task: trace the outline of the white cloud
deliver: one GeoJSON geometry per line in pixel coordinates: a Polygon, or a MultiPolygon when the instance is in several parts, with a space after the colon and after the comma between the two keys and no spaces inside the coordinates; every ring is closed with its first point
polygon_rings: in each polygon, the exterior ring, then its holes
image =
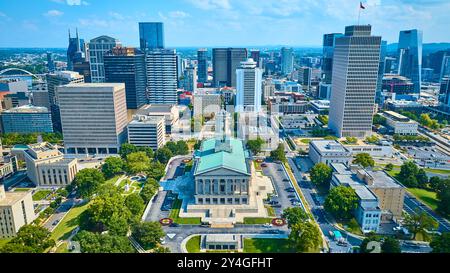
{"type": "Polygon", "coordinates": [[[125,18],[126,17],[121,14],[117,12],[109,12],[109,16],[113,18],[113,19],[120,20],[124,20],[125,18]]]}
{"type": "Polygon", "coordinates": [[[231,9],[232,6],[231,5],[230,0],[186,0],[189,2],[199,9],[208,10],[219,9],[223,9],[227,10],[231,9]]]}
{"type": "Polygon", "coordinates": [[[104,28],[109,27],[111,26],[111,22],[107,21],[108,20],[94,19],[78,19],[79,23],[81,26],[90,27],[97,27],[104,28]]]}
{"type": "Polygon", "coordinates": [[[169,12],[169,16],[172,18],[185,18],[190,17],[190,14],[187,13],[183,11],[171,11],[173,12],[169,12]]]}
{"type": "Polygon", "coordinates": [[[47,11],[45,14],[44,12],[44,16],[49,17],[59,17],[63,15],[64,13],[58,10],[51,10],[47,11]]]}
{"type": "Polygon", "coordinates": [[[50,0],[53,2],[61,4],[66,4],[70,6],[81,6],[81,5],[85,6],[89,5],[89,2],[81,0],[50,0]]]}

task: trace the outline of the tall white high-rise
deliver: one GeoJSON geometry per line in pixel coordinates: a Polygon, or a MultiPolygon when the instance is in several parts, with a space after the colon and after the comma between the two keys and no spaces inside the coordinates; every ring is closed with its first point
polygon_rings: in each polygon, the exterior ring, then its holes
{"type": "Polygon", "coordinates": [[[292,73],[293,72],[294,60],[294,56],[293,49],[291,48],[287,48],[283,47],[282,49],[281,47],[281,72],[283,75],[287,75],[292,73]]]}
{"type": "Polygon", "coordinates": [[[177,104],[177,55],[175,50],[163,49],[157,49],[147,52],[146,57],[147,77],[148,99],[150,104],[177,104]]]}
{"type": "Polygon", "coordinates": [[[329,117],[329,128],[335,132],[339,137],[364,137],[371,132],[379,65],[381,40],[381,36],[371,36],[371,25],[356,25],[346,27],[345,36],[336,39],[333,61],[332,76],[332,87],[329,117]]]}
{"type": "Polygon", "coordinates": [[[79,84],[71,84],[59,87],[57,89],[59,99],[65,151],[69,154],[117,154],[122,143],[126,141],[127,111],[126,104],[125,83],[81,83],[79,84]]]}
{"type": "Polygon", "coordinates": [[[116,47],[122,46],[121,45],[120,41],[114,38],[107,36],[101,36],[90,40],[89,45],[89,56],[91,76],[91,81],[94,83],[100,83],[105,82],[104,60],[103,57],[105,53],[116,47]]]}
{"type": "Polygon", "coordinates": [[[236,82],[237,86],[236,101],[236,111],[249,111],[258,112],[261,110],[262,90],[262,69],[257,68],[257,63],[251,58],[246,61],[241,62],[241,67],[236,70],[236,82]]]}

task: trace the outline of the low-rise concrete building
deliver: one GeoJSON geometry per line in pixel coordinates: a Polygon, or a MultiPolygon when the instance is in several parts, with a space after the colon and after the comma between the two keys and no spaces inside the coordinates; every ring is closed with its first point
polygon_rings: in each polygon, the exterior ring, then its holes
{"type": "Polygon", "coordinates": [[[132,144],[136,146],[143,146],[152,148],[154,150],[161,148],[165,145],[165,120],[163,116],[156,116],[134,115],[133,120],[129,123],[127,128],[128,132],[128,143],[132,144]]]}
{"type": "Polygon", "coordinates": [[[77,159],[66,159],[62,153],[54,146],[48,143],[39,143],[37,144],[29,145],[27,150],[25,152],[25,160],[27,168],[27,176],[36,186],[49,187],[63,187],[71,183],[75,177],[76,173],[78,172],[77,159]]]}
{"type": "Polygon", "coordinates": [[[242,241],[242,237],[241,235],[231,234],[209,234],[207,235],[203,235],[201,238],[201,243],[203,247],[206,251],[211,251],[217,250],[219,251],[224,250],[228,251],[229,250],[233,251],[234,250],[238,250],[242,249],[243,246],[242,241]]]}
{"type": "Polygon", "coordinates": [[[418,122],[414,121],[407,117],[392,111],[386,111],[382,113],[382,116],[386,118],[386,125],[392,129],[394,134],[407,135],[417,135],[418,131],[418,122]]]}
{"type": "Polygon", "coordinates": [[[163,116],[165,119],[165,126],[166,134],[171,134],[172,132],[172,127],[178,123],[179,121],[179,110],[176,105],[168,104],[147,104],[140,108],[136,113],[137,115],[158,116],[163,116]]]}
{"type": "Polygon", "coordinates": [[[0,238],[11,238],[15,236],[20,228],[25,225],[29,224],[37,218],[34,211],[32,196],[31,191],[9,192],[5,192],[4,184],[0,183],[0,238]]]}
{"type": "Polygon", "coordinates": [[[309,156],[313,163],[317,164],[318,163],[324,163],[328,165],[334,163],[338,163],[349,164],[352,158],[351,152],[340,143],[334,140],[315,140],[310,142],[309,147],[309,156]]]}
{"type": "Polygon", "coordinates": [[[333,163],[331,166],[334,172],[330,184],[330,189],[340,186],[351,187],[356,193],[358,200],[358,205],[354,213],[355,218],[360,225],[361,229],[364,233],[373,232],[377,232],[381,221],[381,210],[377,196],[361,181],[359,179],[356,173],[347,168],[341,163],[333,163]]]}

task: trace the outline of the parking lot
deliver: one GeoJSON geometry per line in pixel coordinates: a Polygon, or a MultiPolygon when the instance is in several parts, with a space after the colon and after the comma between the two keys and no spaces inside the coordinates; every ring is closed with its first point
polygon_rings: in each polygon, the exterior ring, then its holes
{"type": "Polygon", "coordinates": [[[295,203],[298,207],[300,201],[295,191],[292,187],[291,183],[281,164],[269,162],[264,162],[266,167],[262,167],[264,175],[270,177],[274,186],[275,191],[275,195],[271,199],[272,203],[270,204],[274,207],[276,215],[280,216],[285,208],[293,207],[295,203]]]}

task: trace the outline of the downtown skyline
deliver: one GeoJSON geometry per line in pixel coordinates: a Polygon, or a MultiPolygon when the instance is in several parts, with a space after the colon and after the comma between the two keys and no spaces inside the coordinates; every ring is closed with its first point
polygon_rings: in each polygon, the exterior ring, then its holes
{"type": "MultiPolygon", "coordinates": [[[[33,47],[62,48],[67,46],[68,28],[74,33],[77,27],[81,37],[88,40],[101,35],[107,35],[119,39],[124,45],[139,46],[139,31],[138,22],[159,21],[164,23],[166,35],[166,47],[227,46],[267,46],[284,45],[291,46],[320,47],[322,43],[322,35],[326,33],[339,32],[343,25],[357,24],[359,1],[350,0],[326,1],[304,1],[294,0],[274,1],[270,0],[260,3],[253,0],[240,1],[230,0],[179,0],[167,2],[154,1],[150,3],[140,0],[133,1],[133,5],[127,5],[119,1],[87,0],[37,0],[26,4],[31,7],[26,10],[15,4],[0,0],[0,35],[9,39],[0,39],[0,47],[33,47]],[[13,25],[17,27],[7,28],[13,25]]],[[[363,0],[366,9],[361,11],[360,24],[372,24],[374,34],[380,35],[390,43],[397,43],[399,30],[418,28],[424,32],[424,43],[450,42],[450,33],[444,29],[450,24],[450,18],[446,17],[445,12],[450,6],[448,1],[437,0],[431,1],[416,0],[412,1],[398,0],[363,0]]]]}

